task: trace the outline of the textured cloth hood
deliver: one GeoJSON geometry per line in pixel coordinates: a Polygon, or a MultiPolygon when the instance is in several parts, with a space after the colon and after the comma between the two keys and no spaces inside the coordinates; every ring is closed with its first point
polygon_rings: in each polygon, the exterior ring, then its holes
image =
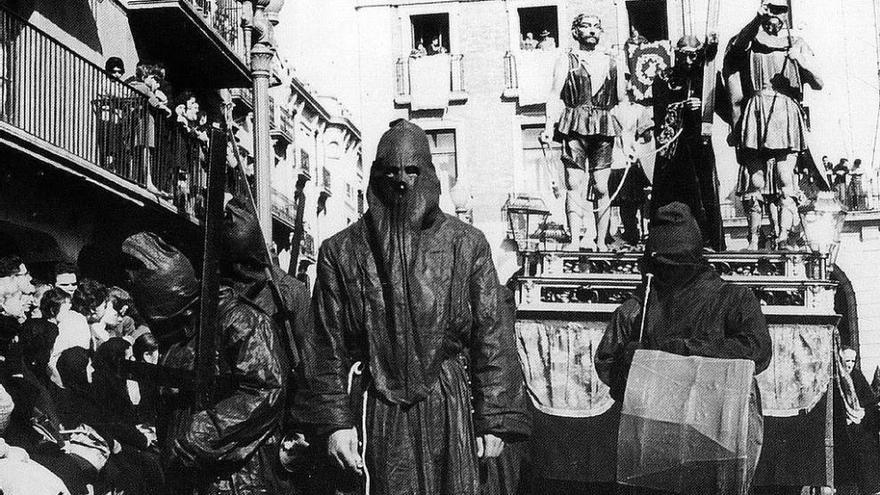
{"type": "Polygon", "coordinates": [[[703,260],[702,249],[703,243],[701,231],[688,206],[679,202],[673,202],[658,209],[656,215],[651,221],[646,251],[650,254],[651,258],[659,263],[675,265],[690,264],[700,264],[703,260]]]}
{"type": "Polygon", "coordinates": [[[388,288],[382,292],[387,310],[389,345],[375,350],[381,353],[380,360],[387,363],[394,373],[399,389],[386,391],[390,401],[411,404],[425,397],[429,389],[426,357],[423,352],[426,347],[418,330],[412,308],[424,302],[417,288],[416,273],[417,257],[428,247],[422,245],[423,233],[441,223],[444,218],[439,208],[440,184],[432,161],[427,136],[421,128],[405,120],[399,120],[392,123],[390,128],[379,141],[376,158],[372,166],[368,191],[369,210],[367,214],[368,239],[382,282],[388,288]],[[412,184],[407,183],[406,176],[418,173],[412,184]]]}
{"type": "Polygon", "coordinates": [[[126,269],[131,282],[131,294],[141,314],[151,322],[164,322],[177,316],[190,306],[198,297],[200,286],[192,265],[188,259],[174,247],[168,244],[155,234],[147,232],[143,232],[131,236],[123,242],[122,251],[137,262],[126,269]]]}

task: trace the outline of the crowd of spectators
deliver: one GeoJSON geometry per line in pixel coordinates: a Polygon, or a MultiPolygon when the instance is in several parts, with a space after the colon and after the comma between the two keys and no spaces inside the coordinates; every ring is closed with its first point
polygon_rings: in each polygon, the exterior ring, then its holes
{"type": "Polygon", "coordinates": [[[126,66],[119,57],[110,57],[105,64],[106,75],[123,83],[138,95],[134,102],[122,86],[114,94],[102,101],[99,137],[103,167],[132,180],[163,199],[173,201],[178,208],[197,215],[198,199],[204,184],[210,127],[213,125],[195,93],[188,91],[176,91],[170,86],[164,65],[139,62],[132,76],[126,78],[126,66]]]}
{"type": "Polygon", "coordinates": [[[152,493],[164,483],[156,442],[157,390],[126,379],[121,371],[124,360],[136,360],[155,364],[159,358],[159,345],[135,307],[129,294],[121,287],[108,287],[98,280],[78,279],[75,265],[64,263],[57,265],[53,280],[39,281],[33,279],[25,263],[17,256],[0,257],[0,466],[6,486],[21,486],[21,493],[47,494],[122,493],[131,494],[152,493]]]}
{"type": "Polygon", "coordinates": [[[835,193],[838,201],[847,209],[853,211],[864,210],[868,208],[868,191],[861,159],[855,159],[850,167],[848,158],[841,158],[835,166],[827,156],[823,156],[822,160],[827,182],[835,193]]]}

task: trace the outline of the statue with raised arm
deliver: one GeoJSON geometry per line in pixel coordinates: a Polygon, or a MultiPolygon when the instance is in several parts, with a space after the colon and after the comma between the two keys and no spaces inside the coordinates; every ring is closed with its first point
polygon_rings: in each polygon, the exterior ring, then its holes
{"type": "Polygon", "coordinates": [[[579,45],[560,57],[554,69],[552,86],[546,107],[546,124],[540,140],[545,143],[555,140],[563,144],[563,158],[567,191],[566,208],[572,245],[576,249],[605,251],[610,218],[610,198],[608,185],[611,169],[614,140],[618,133],[612,122],[611,111],[619,101],[617,69],[615,57],[597,48],[603,31],[601,19],[597,15],[579,14],[572,23],[572,35],[579,45]]]}
{"type": "Polygon", "coordinates": [[[732,99],[732,132],[728,142],[736,147],[740,170],[737,192],[741,196],[748,223],[749,249],[758,249],[758,237],[765,205],[771,205],[771,218],[778,217],[775,228],[776,246],[780,249],[787,249],[790,234],[797,212],[797,185],[794,177],[798,155],[807,149],[807,122],[802,104],[804,83],[819,91],[823,84],[814,65],[812,52],[802,38],[795,36],[786,28],[788,5],[787,0],[764,0],[757,16],[732,39],[725,57],[724,73],[732,99]]]}

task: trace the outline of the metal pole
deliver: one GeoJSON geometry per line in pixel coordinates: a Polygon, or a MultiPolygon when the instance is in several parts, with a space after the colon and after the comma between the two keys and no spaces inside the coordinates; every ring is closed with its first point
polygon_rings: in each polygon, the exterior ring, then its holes
{"type": "Polygon", "coordinates": [[[254,134],[255,184],[255,196],[257,207],[257,216],[267,244],[271,243],[272,237],[271,206],[271,164],[272,160],[269,131],[269,98],[268,91],[275,49],[273,34],[273,24],[277,23],[277,15],[283,4],[283,0],[254,0],[253,5],[253,15],[251,25],[251,38],[252,44],[250,52],[254,99],[254,134]]]}

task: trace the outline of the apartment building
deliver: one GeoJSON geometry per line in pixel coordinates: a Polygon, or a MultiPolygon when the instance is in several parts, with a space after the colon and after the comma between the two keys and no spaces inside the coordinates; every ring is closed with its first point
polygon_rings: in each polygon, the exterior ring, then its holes
{"type": "MultiPolygon", "coordinates": [[[[37,275],[48,277],[55,261],[80,259],[85,275],[115,282],[120,278],[118,248],[123,238],[140,229],[160,232],[197,261],[200,251],[208,150],[234,139],[250,175],[229,190],[233,193],[246,182],[253,188],[253,103],[248,30],[244,28],[252,2],[229,0],[75,0],[61,3],[45,0],[5,2],[0,11],[0,249],[23,254],[37,275]],[[134,78],[139,61],[162,68],[167,111],[156,108],[134,78]],[[236,124],[221,144],[205,141],[214,123],[225,123],[230,107],[236,124]],[[121,60],[125,72],[116,80],[104,68],[113,56],[121,60]],[[199,128],[186,124],[198,111],[199,128]],[[184,114],[196,102],[192,117],[184,114]]],[[[272,73],[271,137],[275,158],[271,176],[273,227],[281,251],[288,249],[296,221],[297,178],[304,171],[305,231],[301,237],[304,255],[314,258],[316,227],[329,214],[331,228],[340,228],[358,215],[359,132],[337,104],[319,102],[279,59],[272,73]]]]}

